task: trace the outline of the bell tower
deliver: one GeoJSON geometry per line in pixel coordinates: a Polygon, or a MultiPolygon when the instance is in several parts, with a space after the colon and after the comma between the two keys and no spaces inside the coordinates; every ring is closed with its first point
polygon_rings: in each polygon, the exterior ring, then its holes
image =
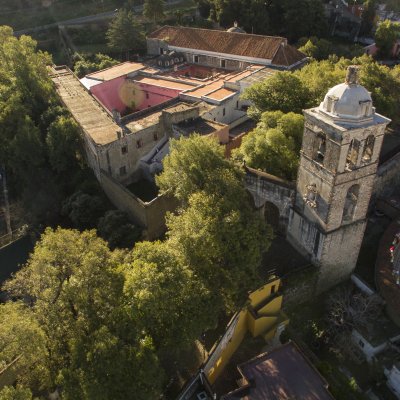
{"type": "Polygon", "coordinates": [[[296,198],[290,216],[288,231],[288,240],[301,252],[308,255],[313,264],[319,266],[318,292],[322,292],[350,276],[355,267],[364,234],[367,213],[377,169],[379,156],[386,127],[390,120],[376,113],[370,94],[364,87],[357,83],[357,66],[350,66],[347,72],[346,81],[330,89],[319,107],[304,110],[305,123],[296,190],[296,198]]]}

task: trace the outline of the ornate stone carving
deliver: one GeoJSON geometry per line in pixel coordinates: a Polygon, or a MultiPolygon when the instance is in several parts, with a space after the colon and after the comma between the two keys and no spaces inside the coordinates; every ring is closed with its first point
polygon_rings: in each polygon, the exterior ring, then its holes
{"type": "Polygon", "coordinates": [[[317,194],[316,184],[310,184],[305,186],[306,191],[303,197],[303,199],[308,206],[312,208],[316,208],[317,206],[316,200],[317,194]]]}

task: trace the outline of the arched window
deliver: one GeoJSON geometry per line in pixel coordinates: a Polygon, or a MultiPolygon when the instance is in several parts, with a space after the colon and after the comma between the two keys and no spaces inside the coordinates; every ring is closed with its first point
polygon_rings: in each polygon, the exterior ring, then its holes
{"type": "Polygon", "coordinates": [[[359,185],[357,184],[352,186],[348,189],[348,191],[345,200],[342,219],[342,223],[344,222],[348,222],[353,220],[354,214],[358,199],[359,193],[359,185]]]}
{"type": "Polygon", "coordinates": [[[315,147],[316,152],[313,159],[319,163],[323,164],[325,156],[326,148],[326,138],[324,134],[318,134],[317,137],[317,144],[316,149],[315,147]]]}
{"type": "Polygon", "coordinates": [[[372,157],[373,153],[375,139],[374,135],[369,135],[366,140],[365,143],[363,152],[362,161],[365,162],[365,163],[370,161],[372,157]]]}
{"type": "Polygon", "coordinates": [[[350,171],[356,168],[357,164],[358,157],[360,145],[360,142],[356,139],[352,139],[352,140],[349,147],[346,162],[346,170],[350,171]]]}

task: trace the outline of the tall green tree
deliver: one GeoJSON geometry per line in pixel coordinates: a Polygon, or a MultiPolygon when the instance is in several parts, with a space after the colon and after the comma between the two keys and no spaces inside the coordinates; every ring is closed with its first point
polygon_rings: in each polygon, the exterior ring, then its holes
{"type": "Polygon", "coordinates": [[[392,52],[395,42],[400,36],[400,23],[395,23],[389,20],[386,20],[379,24],[377,29],[375,35],[376,46],[378,47],[380,57],[392,58],[392,52]]]}
{"type": "Polygon", "coordinates": [[[314,35],[320,37],[325,36],[327,31],[327,19],[326,21],[324,6],[321,0],[284,0],[285,8],[284,20],[285,24],[285,33],[289,40],[296,40],[302,37],[314,35]]]}
{"type": "Polygon", "coordinates": [[[144,47],[145,42],[143,33],[134,15],[131,11],[127,12],[125,10],[121,9],[114,18],[110,24],[106,34],[107,41],[109,48],[113,51],[121,53],[125,53],[126,59],[129,59],[130,51],[141,51],[144,47]]]}
{"type": "Polygon", "coordinates": [[[232,197],[233,193],[242,193],[242,172],[230,161],[224,158],[223,148],[215,143],[215,141],[194,134],[189,141],[183,138],[179,140],[172,140],[170,145],[171,151],[169,155],[163,161],[163,172],[156,177],[156,183],[162,192],[167,192],[172,191],[175,197],[186,204],[192,194],[200,191],[211,194],[224,192],[227,196],[232,197]]]}
{"type": "Polygon", "coordinates": [[[247,89],[243,95],[243,99],[249,100],[253,103],[249,110],[250,115],[257,120],[260,118],[262,112],[279,110],[285,112],[291,112],[300,113],[309,103],[309,99],[310,95],[308,89],[296,75],[290,72],[277,72],[271,77],[262,82],[256,83],[247,89]]]}
{"type": "Polygon", "coordinates": [[[240,148],[234,151],[233,156],[241,160],[245,161],[247,166],[262,170],[285,179],[292,180],[296,179],[300,151],[303,133],[304,119],[302,115],[292,113],[284,114],[280,111],[275,112],[267,112],[263,113],[260,121],[255,129],[243,138],[240,148]]]}
{"type": "Polygon", "coordinates": [[[266,81],[254,84],[245,92],[244,97],[253,101],[254,105],[249,110],[250,115],[259,120],[261,112],[279,110],[286,113],[291,111],[298,113],[303,109],[318,106],[323,100],[329,88],[344,82],[347,68],[351,64],[359,65],[360,70],[359,77],[359,82],[371,92],[374,105],[378,112],[392,119],[395,124],[400,122],[400,106],[398,94],[400,89],[400,79],[397,67],[392,69],[377,63],[370,57],[365,55],[352,60],[331,56],[328,60],[312,61],[301,69],[294,72],[287,72],[285,77],[275,75],[266,81]],[[293,88],[288,84],[293,81],[293,88]]]}
{"type": "Polygon", "coordinates": [[[75,163],[77,159],[83,159],[83,155],[81,153],[82,146],[81,142],[80,129],[77,123],[70,117],[60,116],[49,126],[46,138],[46,142],[50,164],[55,171],[59,173],[66,173],[71,171],[71,166],[75,163]]]}
{"type": "Polygon", "coordinates": [[[376,12],[377,4],[377,0],[366,0],[363,5],[364,9],[361,16],[361,22],[360,35],[365,36],[370,35],[373,28],[375,24],[376,12]]]}
{"type": "Polygon", "coordinates": [[[32,307],[35,317],[45,336],[48,354],[48,369],[52,385],[61,385],[63,399],[127,399],[135,392],[135,398],[142,400],[159,397],[163,374],[159,367],[152,341],[137,317],[126,309],[123,293],[124,278],[117,267],[124,260],[124,253],[110,251],[105,242],[98,238],[94,231],[79,232],[60,228],[54,231],[48,228],[37,245],[29,261],[4,288],[13,295],[32,300],[32,307]]]}
{"type": "Polygon", "coordinates": [[[164,18],[164,4],[165,4],[163,0],[145,0],[143,6],[143,15],[147,18],[155,23],[156,23],[164,18]]]}
{"type": "Polygon", "coordinates": [[[184,265],[174,252],[169,242],[143,242],[136,245],[131,255],[132,261],[124,266],[125,281],[124,290],[133,313],[138,315],[152,337],[160,355],[167,355],[176,354],[201,336],[201,332],[215,325],[220,308],[216,307],[215,301],[217,297],[188,266],[184,265]]]}
{"type": "MultiPolygon", "coordinates": [[[[48,368],[48,358],[49,356],[46,336],[37,319],[33,311],[21,302],[10,302],[0,305],[0,371],[8,367],[4,374],[13,377],[17,377],[17,384],[32,388],[36,392],[48,387],[50,378],[48,368]]],[[[6,398],[5,392],[12,392],[10,389],[1,394],[6,398]]]]}
{"type": "Polygon", "coordinates": [[[264,223],[253,209],[243,183],[243,172],[231,161],[224,158],[223,150],[214,139],[193,135],[189,139],[183,138],[171,141],[171,152],[164,162],[164,171],[157,179],[157,183],[162,191],[171,190],[174,195],[182,201],[183,206],[176,215],[170,214],[167,218],[168,231],[167,235],[169,244],[180,258],[182,263],[190,268],[204,282],[207,287],[219,296],[218,302],[231,310],[243,302],[247,291],[256,287],[255,281],[262,254],[268,248],[271,237],[271,231],[264,223]]]}

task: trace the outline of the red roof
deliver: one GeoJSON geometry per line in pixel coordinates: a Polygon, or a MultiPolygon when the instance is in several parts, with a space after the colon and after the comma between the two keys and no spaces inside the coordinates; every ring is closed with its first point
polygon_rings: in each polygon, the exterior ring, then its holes
{"type": "Polygon", "coordinates": [[[165,26],[148,35],[150,39],[157,39],[162,40],[172,46],[203,51],[262,59],[271,60],[273,65],[282,66],[289,66],[305,59],[307,57],[295,48],[287,44],[287,39],[281,37],[265,36],[206,29],[187,27],[181,27],[165,26]]]}

